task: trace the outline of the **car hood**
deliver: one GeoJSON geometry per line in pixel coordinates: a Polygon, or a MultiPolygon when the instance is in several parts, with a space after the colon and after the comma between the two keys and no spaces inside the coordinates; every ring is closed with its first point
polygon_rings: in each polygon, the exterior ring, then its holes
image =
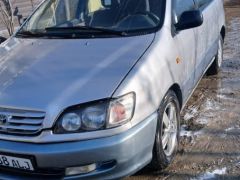
{"type": "Polygon", "coordinates": [[[147,49],[150,45],[154,38],[154,34],[140,36],[119,38],[85,39],[29,39],[11,38],[0,46],[0,107],[7,107],[32,109],[41,110],[45,112],[58,113],[69,106],[110,97],[126,75],[147,49]]]}

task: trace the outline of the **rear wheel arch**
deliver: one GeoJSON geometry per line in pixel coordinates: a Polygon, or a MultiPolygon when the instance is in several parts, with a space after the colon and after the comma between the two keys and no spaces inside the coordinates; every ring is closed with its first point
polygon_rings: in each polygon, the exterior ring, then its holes
{"type": "Polygon", "coordinates": [[[225,26],[222,26],[220,33],[222,37],[223,41],[224,41],[226,34],[226,30],[225,26]]]}
{"type": "Polygon", "coordinates": [[[208,69],[206,73],[208,76],[217,75],[219,72],[221,68],[223,59],[223,47],[224,41],[222,36],[223,35],[219,36],[218,45],[218,50],[217,52],[214,60],[210,67],[208,69]]]}

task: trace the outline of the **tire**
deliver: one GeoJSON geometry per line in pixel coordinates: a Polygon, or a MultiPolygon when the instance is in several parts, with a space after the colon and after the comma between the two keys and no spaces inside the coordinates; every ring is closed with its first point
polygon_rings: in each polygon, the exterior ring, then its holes
{"type": "Polygon", "coordinates": [[[209,68],[207,72],[207,74],[208,76],[217,75],[219,72],[221,68],[223,59],[223,40],[222,36],[220,36],[218,44],[218,51],[215,57],[215,59],[211,66],[209,68]]]}
{"type": "Polygon", "coordinates": [[[178,99],[174,91],[170,90],[166,95],[161,104],[158,111],[159,115],[158,120],[156,133],[155,138],[155,143],[153,149],[153,156],[152,161],[150,164],[150,168],[154,170],[162,170],[169,166],[176,154],[178,148],[180,132],[180,108],[178,99]],[[166,128],[167,121],[169,121],[171,125],[167,127],[171,127],[170,128],[166,128]],[[167,137],[165,140],[162,138],[167,137]]]}

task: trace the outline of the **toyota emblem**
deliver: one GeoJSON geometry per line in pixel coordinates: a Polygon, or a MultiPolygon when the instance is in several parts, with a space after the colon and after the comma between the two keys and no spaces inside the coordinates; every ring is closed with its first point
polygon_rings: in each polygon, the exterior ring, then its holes
{"type": "Polygon", "coordinates": [[[0,114],[0,125],[5,124],[8,120],[8,116],[4,114],[0,114]]]}

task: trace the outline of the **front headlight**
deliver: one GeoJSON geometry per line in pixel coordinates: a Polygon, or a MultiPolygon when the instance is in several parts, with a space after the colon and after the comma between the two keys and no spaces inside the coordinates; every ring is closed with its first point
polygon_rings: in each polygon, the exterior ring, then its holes
{"type": "Polygon", "coordinates": [[[129,93],[129,94],[113,99],[100,101],[96,103],[92,103],[85,105],[76,106],[66,110],[58,119],[54,128],[54,133],[58,134],[69,133],[76,133],[89,131],[93,131],[111,128],[119,126],[128,122],[131,120],[134,112],[135,104],[135,93],[129,93]]]}
{"type": "Polygon", "coordinates": [[[61,121],[62,127],[63,129],[67,131],[74,131],[78,130],[81,126],[81,120],[79,115],[75,113],[69,113],[65,114],[62,118],[62,123],[61,121]]]}
{"type": "Polygon", "coordinates": [[[94,107],[89,107],[85,109],[82,113],[82,117],[83,129],[86,130],[95,130],[103,128],[105,124],[106,116],[106,110],[104,106],[96,106],[94,107]]]}

